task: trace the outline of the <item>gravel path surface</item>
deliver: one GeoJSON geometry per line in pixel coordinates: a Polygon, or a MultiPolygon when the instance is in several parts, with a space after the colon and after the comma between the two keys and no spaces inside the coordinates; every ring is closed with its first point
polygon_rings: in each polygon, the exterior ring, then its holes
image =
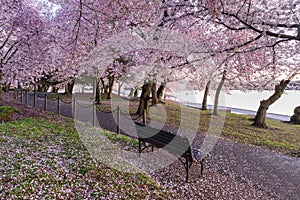
{"type": "MultiPolygon", "coordinates": [[[[211,153],[211,155],[207,160],[203,178],[194,175],[198,173],[199,166],[195,165],[192,169],[192,176],[189,184],[183,183],[185,174],[183,166],[180,162],[175,162],[168,167],[154,172],[151,175],[155,177],[159,183],[163,185],[167,188],[183,194],[188,199],[293,199],[297,200],[300,199],[300,191],[299,187],[300,179],[300,159],[287,156],[260,148],[246,145],[230,141],[219,139],[211,153]],[[211,196],[205,196],[205,194],[211,194],[211,196]]],[[[111,113],[97,112],[97,117],[101,127],[112,131],[116,131],[116,124],[111,113]]],[[[72,106],[67,104],[62,104],[61,114],[72,118],[72,106]]],[[[49,101],[47,109],[57,113],[57,103],[49,101]]],[[[199,135],[194,142],[196,146],[200,146],[204,136],[199,135]]],[[[38,102],[38,108],[43,108],[43,102],[41,98],[38,102]]],[[[87,115],[83,120],[91,120],[87,115]]]]}
{"type": "Polygon", "coordinates": [[[237,180],[241,180],[255,186],[268,192],[272,195],[284,199],[300,199],[300,190],[299,186],[300,182],[300,159],[265,150],[260,148],[248,146],[239,143],[223,140],[219,140],[211,154],[212,155],[208,161],[209,168],[214,169],[224,174],[229,175],[237,180]]]}

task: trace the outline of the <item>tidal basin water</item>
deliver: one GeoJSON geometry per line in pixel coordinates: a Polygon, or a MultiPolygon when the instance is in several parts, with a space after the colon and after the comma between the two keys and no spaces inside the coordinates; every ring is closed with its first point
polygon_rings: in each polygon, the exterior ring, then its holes
{"type": "MultiPolygon", "coordinates": [[[[249,91],[245,92],[236,90],[232,90],[228,92],[230,93],[225,92],[221,92],[219,100],[219,106],[223,106],[225,107],[241,109],[249,111],[255,111],[259,108],[260,101],[268,98],[275,92],[271,91],[264,91],[260,92],[256,91],[249,91]]],[[[290,117],[293,113],[295,107],[300,106],[300,90],[287,90],[276,102],[269,107],[268,112],[269,113],[280,115],[284,115],[290,117]]],[[[175,95],[179,101],[181,100],[186,102],[192,104],[192,105],[201,104],[203,96],[204,91],[187,91],[174,94],[169,94],[174,97],[175,95]]],[[[214,91],[208,98],[208,105],[214,105],[214,91]]],[[[176,101],[175,97],[172,98],[176,101]]]]}

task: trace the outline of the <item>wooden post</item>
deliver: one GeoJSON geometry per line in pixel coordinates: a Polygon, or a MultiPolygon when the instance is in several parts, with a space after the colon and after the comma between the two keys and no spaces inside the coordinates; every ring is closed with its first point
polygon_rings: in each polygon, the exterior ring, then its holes
{"type": "Polygon", "coordinates": [[[34,86],[34,90],[33,103],[34,109],[36,106],[36,98],[37,100],[36,96],[37,98],[36,93],[36,83],[34,86]]]}
{"type": "Polygon", "coordinates": [[[95,116],[96,114],[95,112],[96,108],[95,110],[96,105],[93,101],[93,126],[95,126],[95,116]]]}
{"type": "Polygon", "coordinates": [[[13,99],[16,99],[16,90],[15,88],[13,95],[13,99]]]}
{"type": "Polygon", "coordinates": [[[147,125],[146,124],[146,120],[147,114],[146,115],[147,110],[145,109],[144,108],[143,117],[143,124],[147,125]]]}
{"type": "Polygon", "coordinates": [[[76,117],[76,101],[74,97],[73,104],[73,118],[75,121],[76,117]]]}
{"type": "Polygon", "coordinates": [[[21,87],[21,99],[20,100],[23,105],[23,89],[21,87]]]}
{"type": "Polygon", "coordinates": [[[120,107],[118,104],[117,109],[117,133],[120,134],[120,107]]]}
{"type": "Polygon", "coordinates": [[[58,93],[57,101],[57,105],[58,115],[60,115],[60,97],[58,93]]]}
{"type": "Polygon", "coordinates": [[[45,95],[44,100],[45,98],[44,105],[44,110],[47,111],[47,93],[45,93],[45,95]]]}
{"type": "Polygon", "coordinates": [[[26,105],[28,105],[28,89],[26,89],[25,92],[25,97],[26,105]]]}

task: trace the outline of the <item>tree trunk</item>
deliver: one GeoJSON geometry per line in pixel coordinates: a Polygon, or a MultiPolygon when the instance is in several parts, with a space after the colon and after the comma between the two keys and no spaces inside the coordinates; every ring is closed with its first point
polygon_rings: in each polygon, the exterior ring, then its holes
{"type": "Polygon", "coordinates": [[[226,70],[224,70],[222,78],[217,88],[216,94],[215,97],[214,106],[213,115],[218,115],[218,111],[219,97],[220,93],[226,79],[226,70]]]}
{"type": "Polygon", "coordinates": [[[112,93],[114,81],[114,76],[112,76],[108,78],[109,83],[108,88],[107,99],[112,99],[112,93]]]}
{"type": "Polygon", "coordinates": [[[151,88],[151,93],[152,101],[151,105],[156,105],[158,101],[156,90],[157,83],[155,82],[153,82],[151,88]]]}
{"type": "Polygon", "coordinates": [[[102,82],[102,87],[104,91],[104,93],[108,93],[108,87],[105,83],[103,79],[104,78],[100,78],[101,84],[102,82]]]}
{"type": "Polygon", "coordinates": [[[282,80],[279,84],[275,86],[275,90],[273,95],[271,96],[266,100],[262,100],[260,103],[260,105],[256,114],[253,125],[259,127],[263,128],[267,128],[266,121],[266,114],[269,107],[271,105],[280,98],[284,91],[287,85],[289,84],[290,80],[282,80]]]}
{"type": "Polygon", "coordinates": [[[129,97],[133,97],[135,90],[136,89],[132,88],[131,87],[130,92],[128,96],[129,97]]]}
{"type": "Polygon", "coordinates": [[[206,84],[205,90],[202,103],[202,108],[201,109],[203,110],[207,110],[207,100],[209,92],[210,84],[211,84],[211,80],[209,80],[206,84]]]}
{"type": "Polygon", "coordinates": [[[140,98],[139,106],[138,109],[136,113],[136,115],[142,115],[145,108],[147,113],[149,112],[148,108],[150,97],[151,90],[152,86],[152,83],[148,82],[147,82],[145,83],[144,84],[142,88],[142,92],[140,98]]]}
{"type": "Polygon", "coordinates": [[[162,98],[164,94],[164,90],[166,86],[166,83],[161,83],[161,84],[158,89],[157,92],[158,103],[164,103],[162,99],[162,98]]]}
{"type": "MultiPolygon", "coordinates": [[[[4,92],[8,92],[10,88],[10,83],[6,84],[5,83],[2,87],[4,92]]],[[[1,75],[0,74],[0,76],[1,76],[1,75]]]]}
{"type": "Polygon", "coordinates": [[[100,80],[97,78],[95,79],[96,81],[95,96],[95,98],[96,104],[100,105],[101,104],[101,100],[100,87],[100,80]]]}
{"type": "Polygon", "coordinates": [[[124,83],[120,83],[119,81],[118,86],[118,96],[121,96],[121,89],[124,83]]]}
{"type": "Polygon", "coordinates": [[[67,83],[65,86],[65,94],[72,94],[72,93],[74,86],[75,83],[73,79],[72,81],[67,83]]]}
{"type": "Polygon", "coordinates": [[[136,86],[134,93],[134,97],[138,97],[138,88],[136,86]]]}
{"type": "Polygon", "coordinates": [[[58,93],[58,88],[54,86],[52,86],[52,92],[54,93],[58,93]]]}

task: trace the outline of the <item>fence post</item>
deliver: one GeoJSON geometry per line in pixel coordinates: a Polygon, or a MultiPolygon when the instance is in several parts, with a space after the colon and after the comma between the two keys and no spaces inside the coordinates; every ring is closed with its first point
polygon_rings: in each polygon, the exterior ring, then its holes
{"type": "Polygon", "coordinates": [[[36,105],[36,98],[37,100],[36,95],[36,91],[34,89],[33,102],[33,106],[35,109],[36,105]]]}
{"type": "Polygon", "coordinates": [[[57,102],[57,104],[58,108],[57,106],[58,114],[59,116],[60,114],[60,97],[58,93],[57,102]]]}
{"type": "Polygon", "coordinates": [[[95,109],[96,111],[95,107],[96,105],[93,101],[93,126],[95,126],[95,109]]]}
{"type": "Polygon", "coordinates": [[[36,93],[36,84],[34,85],[34,89],[33,102],[33,106],[35,109],[36,105],[36,98],[37,100],[36,96],[37,98],[36,93]]]}
{"type": "Polygon", "coordinates": [[[16,89],[14,89],[14,91],[13,96],[14,94],[13,99],[16,99],[16,89]]]}
{"type": "Polygon", "coordinates": [[[44,111],[47,111],[47,93],[45,93],[45,95],[44,100],[45,98],[44,105],[44,111]]]}
{"type": "Polygon", "coordinates": [[[26,89],[25,92],[25,97],[26,105],[28,105],[28,89],[26,89]]]}
{"type": "Polygon", "coordinates": [[[22,105],[23,103],[23,89],[21,87],[21,101],[20,99],[22,105]]]}
{"type": "Polygon", "coordinates": [[[144,109],[143,114],[143,124],[146,124],[146,111],[147,113],[146,109],[144,109]]]}
{"type": "Polygon", "coordinates": [[[74,97],[73,104],[73,118],[75,121],[76,117],[76,101],[74,97]]]}
{"type": "Polygon", "coordinates": [[[117,133],[120,134],[120,107],[118,104],[117,109],[117,133]]]}

